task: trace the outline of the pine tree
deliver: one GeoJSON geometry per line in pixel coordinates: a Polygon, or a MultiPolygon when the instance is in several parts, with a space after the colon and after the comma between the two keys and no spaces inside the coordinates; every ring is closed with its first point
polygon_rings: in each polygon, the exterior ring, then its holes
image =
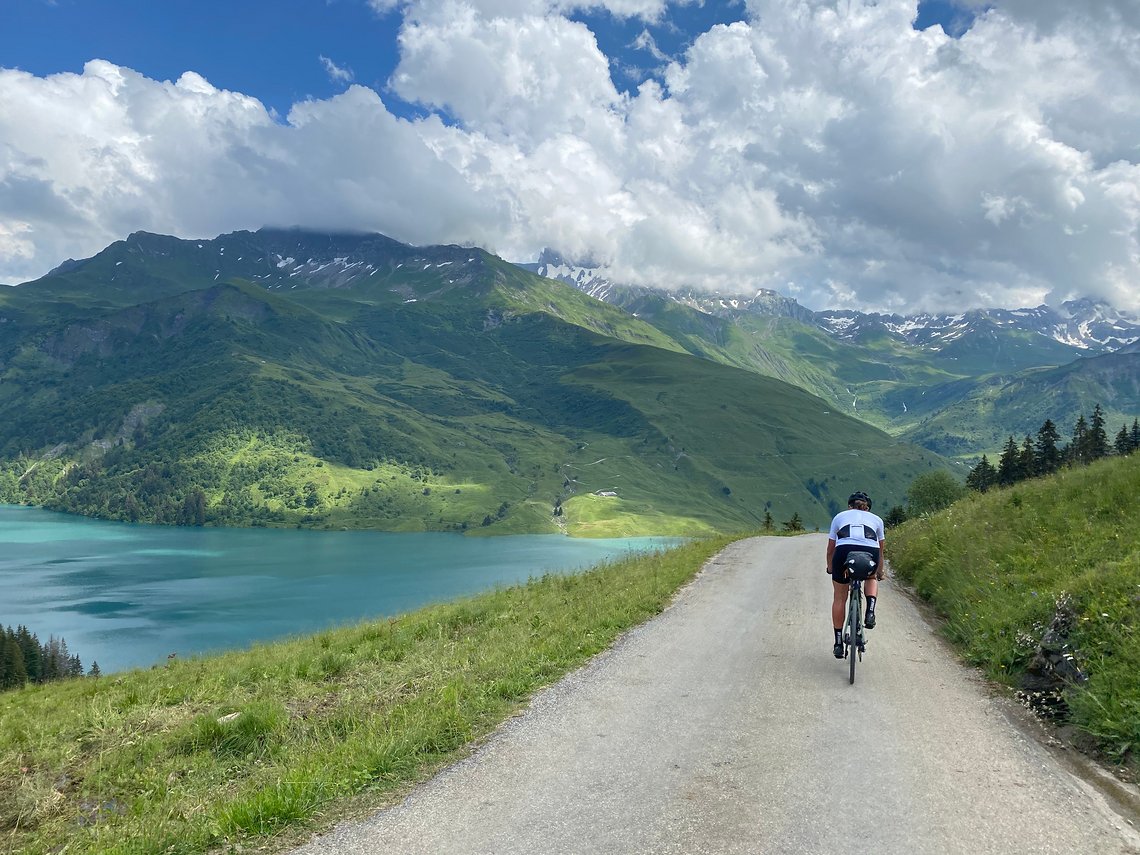
{"type": "Polygon", "coordinates": [[[907,520],[907,515],[905,509],[902,505],[894,505],[888,512],[884,518],[884,525],[889,528],[901,524],[907,520]]]}
{"type": "Polygon", "coordinates": [[[17,629],[15,637],[22,652],[27,676],[30,682],[42,682],[42,662],[41,645],[36,635],[30,632],[26,626],[21,625],[17,629]]]}
{"type": "Polygon", "coordinates": [[[1035,448],[1032,440],[1030,436],[1026,434],[1019,456],[1019,480],[1032,478],[1039,474],[1037,470],[1035,448]]]}
{"type": "Polygon", "coordinates": [[[1105,428],[1105,420],[1103,412],[1098,403],[1094,409],[1089,430],[1087,442],[1088,461],[1096,460],[1105,457],[1109,454],[1109,444],[1105,428]]]}
{"type": "Polygon", "coordinates": [[[970,489],[980,492],[985,492],[997,484],[997,471],[984,454],[978,464],[971,470],[966,479],[966,486],[970,489]]]}
{"type": "Polygon", "coordinates": [[[1062,458],[1058,443],[1060,438],[1055,425],[1051,420],[1046,419],[1037,433],[1035,460],[1035,472],[1040,475],[1051,474],[1060,468],[1062,458]]]}
{"type": "Polygon", "coordinates": [[[1087,422],[1082,412],[1075,424],[1072,439],[1067,451],[1067,456],[1069,464],[1088,463],[1088,436],[1089,430],[1087,422]]]}
{"type": "Polygon", "coordinates": [[[69,676],[71,665],[71,658],[65,639],[49,636],[49,641],[42,647],[42,660],[43,664],[42,677],[43,682],[63,679],[69,676]]]}
{"type": "Polygon", "coordinates": [[[1113,447],[1116,454],[1120,456],[1126,456],[1132,451],[1131,438],[1127,426],[1123,425],[1114,440],[1113,447]]]}
{"type": "Polygon", "coordinates": [[[7,645],[10,639],[14,638],[14,634],[10,626],[6,629],[0,628],[0,690],[8,688],[8,682],[12,668],[6,653],[7,645]]]}
{"type": "Polygon", "coordinates": [[[14,635],[9,628],[0,638],[0,689],[16,688],[24,685],[28,681],[22,653],[14,635]]]}
{"type": "Polygon", "coordinates": [[[97,661],[93,661],[91,668],[88,673],[88,676],[97,678],[97,677],[101,676],[101,670],[98,665],[97,661]]]}
{"type": "Polygon", "coordinates": [[[798,512],[795,512],[791,518],[783,523],[784,530],[794,532],[803,531],[804,529],[803,523],[798,512]]]}
{"type": "Polygon", "coordinates": [[[768,509],[765,509],[765,513],[763,523],[763,529],[766,531],[771,531],[774,526],[774,521],[768,509]]]}
{"type": "Polygon", "coordinates": [[[1140,450],[1140,419],[1134,419],[1130,434],[1131,440],[1131,446],[1133,451],[1140,450]]]}
{"type": "Polygon", "coordinates": [[[1020,452],[1014,438],[1010,435],[1001,455],[997,469],[997,482],[1002,486],[1008,486],[1020,480],[1020,452]]]}

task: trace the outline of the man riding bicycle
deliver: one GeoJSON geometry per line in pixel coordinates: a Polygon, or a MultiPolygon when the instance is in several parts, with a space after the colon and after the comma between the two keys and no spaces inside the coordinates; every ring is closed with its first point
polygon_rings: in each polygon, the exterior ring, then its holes
{"type": "Polygon", "coordinates": [[[884,576],[883,550],[885,539],[884,520],[871,512],[872,501],[865,492],[857,491],[848,498],[848,509],[836,515],[831,524],[827,549],[827,573],[832,576],[833,588],[832,619],[834,634],[833,655],[840,660],[845,656],[842,635],[849,585],[844,564],[850,552],[859,551],[871,553],[877,563],[874,577],[867,580],[864,589],[867,600],[865,628],[872,629],[876,623],[877,582],[884,576]]]}

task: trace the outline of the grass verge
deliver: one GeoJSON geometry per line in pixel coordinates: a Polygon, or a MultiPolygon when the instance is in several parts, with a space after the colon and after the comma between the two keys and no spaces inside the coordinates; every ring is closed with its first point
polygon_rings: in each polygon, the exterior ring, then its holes
{"type": "Polygon", "coordinates": [[[1016,688],[1021,685],[1041,641],[1062,603],[1072,618],[1065,644],[1088,681],[1065,687],[1060,712],[1063,722],[1085,736],[1082,741],[1133,781],[1140,770],[1140,502],[1140,455],[1114,459],[962,500],[940,514],[909,522],[894,530],[888,545],[892,568],[945,618],[944,631],[971,663],[982,668],[989,677],[1016,688]]]}
{"type": "Polygon", "coordinates": [[[0,694],[0,852],[201,853],[281,846],[305,829],[327,827],[361,799],[378,805],[458,757],[523,705],[537,688],[550,684],[610,645],[620,634],[663,610],[677,589],[736,537],[721,537],[693,542],[665,553],[636,556],[575,575],[555,575],[402,616],[230,654],[171,664],[167,667],[35,687],[0,694]]]}

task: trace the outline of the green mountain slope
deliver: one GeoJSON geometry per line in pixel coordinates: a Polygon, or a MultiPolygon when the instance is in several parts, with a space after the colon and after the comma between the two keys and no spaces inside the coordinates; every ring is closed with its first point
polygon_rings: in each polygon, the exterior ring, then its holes
{"type": "Polygon", "coordinates": [[[1116,359],[1115,353],[1091,357],[1078,348],[974,310],[959,317],[956,324],[916,328],[906,338],[897,331],[901,318],[893,318],[894,330],[879,317],[840,313],[816,316],[791,301],[769,293],[752,300],[731,301],[682,294],[681,301],[656,292],[607,284],[606,299],[656,326],[691,354],[788,382],[823,398],[837,409],[941,455],[971,457],[1000,448],[1008,436],[1035,432],[1047,417],[1065,427],[1100,403],[1112,424],[1140,414],[1140,397],[1133,391],[1140,382],[1140,360],[1116,359]],[[821,327],[819,316],[834,327],[831,333],[821,327]]]}
{"type": "Polygon", "coordinates": [[[1134,780],[1140,769],[1140,595],[1140,505],[1134,500],[1140,488],[1140,454],[1113,457],[982,494],[972,493],[946,510],[908,522],[896,529],[890,544],[892,568],[944,617],[943,631],[969,661],[999,681],[1027,691],[1022,699],[1057,722],[1084,733],[1077,742],[1134,780]]]}
{"type": "Polygon", "coordinates": [[[900,442],[788,384],[691,355],[672,332],[471,248],[409,248],[375,236],[326,236],[295,232],[258,232],[193,242],[137,234],[94,258],[3,294],[0,310],[0,498],[114,518],[189,524],[364,526],[395,530],[566,531],[577,534],[686,533],[755,527],[768,511],[778,522],[798,512],[809,524],[822,525],[854,485],[872,491],[883,504],[900,499],[915,474],[936,462],[934,455],[900,442]]]}
{"type": "Polygon", "coordinates": [[[902,434],[907,439],[950,456],[967,451],[994,451],[1000,449],[1011,434],[1019,441],[1026,435],[1034,436],[1046,419],[1052,419],[1062,431],[1070,430],[1080,413],[1088,417],[1098,404],[1102,407],[1111,436],[1122,423],[1130,424],[1140,411],[1140,352],[1133,350],[1087,357],[1059,367],[1026,371],[1013,375],[996,375],[966,384],[951,385],[930,390],[933,401],[943,399],[942,404],[931,407],[926,418],[902,434]]]}

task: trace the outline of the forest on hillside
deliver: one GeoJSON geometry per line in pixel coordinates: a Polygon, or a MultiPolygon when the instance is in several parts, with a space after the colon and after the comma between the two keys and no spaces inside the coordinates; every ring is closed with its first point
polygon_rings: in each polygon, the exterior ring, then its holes
{"type": "MultiPolygon", "coordinates": [[[[21,624],[15,630],[10,626],[0,631],[0,690],[19,688],[29,683],[43,683],[83,676],[84,672],[80,657],[70,651],[64,638],[50,637],[47,642],[41,642],[37,635],[21,624]]],[[[89,675],[99,677],[99,666],[94,662],[89,675]]]]}
{"type": "Polygon", "coordinates": [[[985,454],[967,477],[966,486],[982,493],[995,486],[1009,486],[1024,480],[1054,473],[1065,466],[1085,465],[1112,455],[1127,456],[1140,448],[1140,419],[1134,419],[1131,428],[1123,424],[1110,443],[1102,409],[1098,404],[1088,420],[1082,412],[1077,419],[1069,443],[1062,444],[1060,433],[1052,420],[1046,419],[1034,437],[1026,435],[1020,445],[1011,434],[995,467],[985,454]]]}

